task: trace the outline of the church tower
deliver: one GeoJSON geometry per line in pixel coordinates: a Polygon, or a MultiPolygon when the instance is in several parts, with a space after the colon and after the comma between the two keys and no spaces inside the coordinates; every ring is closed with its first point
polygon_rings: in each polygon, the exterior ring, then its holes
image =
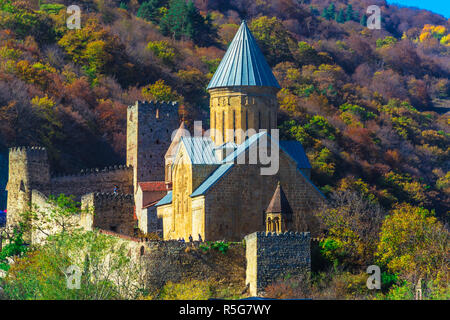
{"type": "Polygon", "coordinates": [[[207,88],[210,94],[210,113],[211,137],[217,146],[227,143],[233,143],[240,144],[245,141],[245,133],[250,129],[256,130],[248,133],[248,137],[262,129],[268,130],[277,128],[277,117],[278,105],[276,95],[280,87],[248,27],[245,21],[243,21],[211,81],[207,88]]]}

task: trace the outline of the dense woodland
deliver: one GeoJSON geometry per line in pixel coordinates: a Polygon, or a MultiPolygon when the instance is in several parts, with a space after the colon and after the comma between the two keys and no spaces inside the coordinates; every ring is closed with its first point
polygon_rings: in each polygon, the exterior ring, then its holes
{"type": "MultiPolygon", "coordinates": [[[[389,5],[383,0],[358,1],[278,0],[199,0],[192,2],[181,0],[77,0],[82,9],[81,30],[68,30],[66,8],[73,1],[26,1],[0,0],[0,148],[22,145],[38,145],[47,147],[54,171],[75,171],[82,168],[122,163],[125,157],[126,137],[126,107],[138,100],[176,100],[180,102],[180,114],[190,126],[198,118],[209,126],[209,99],[205,89],[242,20],[246,19],[282,88],[278,95],[280,110],[278,122],[282,138],[301,141],[313,166],[312,181],[332,200],[324,219],[328,229],[327,240],[322,243],[324,254],[330,260],[350,268],[363,265],[375,256],[391,274],[400,274],[412,282],[419,275],[442,279],[442,254],[448,255],[448,234],[443,225],[448,218],[450,185],[450,131],[450,21],[432,12],[389,5]],[[374,4],[381,6],[382,30],[368,30],[366,8],[374,4]],[[420,232],[421,225],[434,235],[444,234],[444,248],[420,232]],[[439,253],[432,274],[425,258],[439,253]],[[397,232],[404,237],[396,243],[386,240],[397,232]],[[407,237],[419,233],[424,236],[412,244],[407,237]],[[420,257],[407,251],[420,247],[420,257]],[[362,210],[362,216],[351,211],[355,206],[362,210]],[[413,259],[418,259],[425,265],[419,266],[413,259]],[[381,231],[379,242],[373,241],[381,231]]],[[[274,296],[286,283],[272,289],[274,296]]]]}

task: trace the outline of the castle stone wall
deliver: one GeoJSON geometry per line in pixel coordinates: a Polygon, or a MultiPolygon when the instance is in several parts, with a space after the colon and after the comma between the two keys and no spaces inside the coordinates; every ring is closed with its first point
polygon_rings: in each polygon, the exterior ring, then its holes
{"type": "Polygon", "coordinates": [[[39,224],[39,228],[32,228],[31,238],[31,242],[34,244],[40,243],[44,240],[49,236],[63,231],[61,223],[63,221],[68,226],[75,226],[79,224],[80,220],[80,215],[75,215],[61,219],[63,218],[58,219],[60,224],[54,223],[54,219],[49,218],[51,213],[56,209],[53,205],[48,202],[48,197],[39,191],[37,190],[32,190],[31,202],[33,207],[38,213],[39,220],[34,222],[39,224]]]}
{"type": "Polygon", "coordinates": [[[134,230],[136,223],[133,216],[134,206],[134,199],[132,195],[105,193],[89,193],[91,194],[84,195],[81,200],[82,211],[81,224],[87,231],[96,228],[113,231],[121,234],[131,236],[134,234],[134,230]]]}
{"type": "Polygon", "coordinates": [[[134,181],[135,191],[138,182],[153,181],[164,181],[165,177],[165,161],[164,156],[170,145],[172,134],[179,126],[178,103],[174,102],[160,102],[156,101],[146,102],[137,101],[135,105],[129,106],[127,112],[127,165],[134,167],[134,181]]]}
{"type": "Polygon", "coordinates": [[[240,244],[231,244],[226,254],[213,249],[205,251],[199,248],[200,242],[184,243],[174,240],[169,241],[151,241],[138,244],[140,252],[144,253],[144,261],[147,285],[151,288],[160,288],[169,281],[176,283],[187,280],[210,280],[225,283],[230,287],[237,287],[241,292],[245,287],[245,248],[240,244]]]}
{"type": "Polygon", "coordinates": [[[308,273],[311,269],[311,259],[310,246],[311,238],[309,232],[299,233],[288,232],[279,234],[274,233],[256,232],[245,237],[247,265],[246,272],[246,282],[249,286],[250,290],[250,295],[254,296],[263,294],[265,288],[277,279],[281,279],[287,275],[293,276],[308,273]]]}
{"type": "Polygon", "coordinates": [[[113,166],[102,169],[90,169],[83,171],[77,175],[71,175],[55,177],[52,177],[50,181],[49,193],[55,195],[63,194],[70,195],[74,195],[77,201],[81,201],[81,196],[92,192],[103,193],[112,193],[116,184],[119,188],[119,192],[125,194],[133,194],[133,168],[128,166],[121,166],[113,166]]]}
{"type": "Polygon", "coordinates": [[[48,192],[50,177],[50,169],[46,149],[38,147],[18,147],[9,149],[9,169],[7,191],[8,191],[7,204],[7,225],[16,225],[20,219],[20,214],[28,209],[31,202],[31,191],[34,189],[39,190],[44,193],[48,192]]]}

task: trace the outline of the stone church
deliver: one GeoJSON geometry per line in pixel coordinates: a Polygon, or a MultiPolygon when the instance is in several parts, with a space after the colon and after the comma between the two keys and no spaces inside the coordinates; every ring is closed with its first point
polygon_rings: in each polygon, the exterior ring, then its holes
{"type": "Polygon", "coordinates": [[[191,235],[194,239],[215,240],[222,239],[240,241],[244,236],[253,232],[266,230],[275,232],[296,231],[311,231],[314,235],[317,231],[317,223],[314,212],[325,198],[310,180],[311,167],[300,142],[294,141],[278,141],[271,135],[272,129],[277,129],[277,117],[278,105],[276,95],[280,87],[248,27],[245,20],[237,32],[217,70],[207,88],[210,95],[210,134],[201,136],[176,135],[166,157],[166,181],[172,185],[172,190],[160,201],[156,204],[158,217],[163,221],[163,239],[188,239],[191,235]],[[262,163],[247,161],[263,143],[267,141],[268,149],[279,151],[279,168],[275,174],[261,175],[262,163]]]}
{"type": "MultiPolygon", "coordinates": [[[[318,227],[314,212],[325,198],[310,180],[311,166],[299,141],[279,141],[276,134],[278,105],[276,95],[280,87],[244,20],[207,88],[210,95],[210,130],[192,135],[178,119],[178,104],[162,102],[137,102],[127,110],[127,165],[98,169],[83,170],[80,174],[57,176],[51,174],[46,149],[38,147],[10,148],[7,211],[7,225],[17,224],[21,213],[34,204],[45,207],[49,195],[70,194],[89,212],[80,216],[80,223],[87,231],[96,228],[127,235],[135,235],[138,228],[143,234],[157,233],[166,240],[179,239],[225,240],[240,241],[248,234],[258,231],[284,232],[289,231],[310,231],[314,237],[318,227]],[[268,165],[263,161],[251,161],[265,146],[277,163],[276,170],[270,174],[261,174],[268,165]]],[[[33,235],[32,239],[40,239],[41,235],[33,235]]]]}

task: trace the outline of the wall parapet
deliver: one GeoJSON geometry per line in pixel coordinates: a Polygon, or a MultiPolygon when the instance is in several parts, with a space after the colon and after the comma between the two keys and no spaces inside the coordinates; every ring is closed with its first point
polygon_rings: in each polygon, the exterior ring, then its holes
{"type": "Polygon", "coordinates": [[[132,171],[133,167],[132,166],[120,165],[113,165],[115,166],[111,166],[105,167],[101,169],[97,168],[93,168],[83,169],[79,172],[74,174],[68,174],[64,173],[60,174],[55,174],[51,176],[52,181],[53,180],[61,180],[65,179],[70,178],[70,179],[78,177],[82,177],[90,175],[94,175],[124,171],[132,171]]]}
{"type": "Polygon", "coordinates": [[[159,101],[138,101],[133,105],[128,106],[128,111],[134,111],[138,109],[140,114],[151,114],[158,118],[166,117],[171,118],[175,113],[178,117],[178,111],[179,103],[175,101],[169,102],[171,101],[159,101]]]}
{"type": "Polygon", "coordinates": [[[311,271],[311,236],[309,232],[288,232],[282,233],[260,232],[255,232],[245,237],[246,247],[247,268],[246,273],[246,282],[250,287],[250,294],[255,296],[264,294],[265,288],[273,282],[284,277],[288,274],[292,276],[302,275],[311,271]]]}

